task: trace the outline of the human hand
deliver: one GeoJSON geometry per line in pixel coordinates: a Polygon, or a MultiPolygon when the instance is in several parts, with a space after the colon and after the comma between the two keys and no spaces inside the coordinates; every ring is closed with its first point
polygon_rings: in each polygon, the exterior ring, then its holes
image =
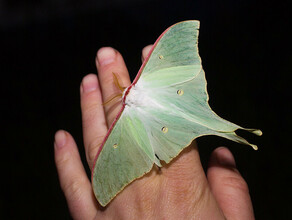
{"type": "MultiPolygon", "coordinates": [[[[231,153],[227,148],[219,147],[211,155],[208,171],[206,176],[202,167],[197,147],[195,141],[168,164],[164,166],[159,170],[155,165],[150,173],[136,180],[129,185],[120,193],[104,209],[99,205],[94,196],[90,181],[87,176],[81,161],[76,144],[72,137],[68,132],[60,130],[55,134],[55,159],[61,187],[65,195],[71,215],[75,219],[206,219],[254,219],[252,204],[250,198],[247,184],[236,169],[235,161],[231,153]]],[[[121,85],[127,87],[131,83],[126,66],[120,53],[110,47],[99,49],[97,55],[96,64],[98,71],[98,77],[92,73],[84,77],[80,86],[84,144],[88,164],[91,170],[95,156],[110,126],[121,107],[121,102],[113,102],[103,107],[103,100],[107,100],[120,92],[114,83],[113,72],[117,74],[121,85]]],[[[146,58],[151,46],[143,48],[142,59],[146,58]]]]}

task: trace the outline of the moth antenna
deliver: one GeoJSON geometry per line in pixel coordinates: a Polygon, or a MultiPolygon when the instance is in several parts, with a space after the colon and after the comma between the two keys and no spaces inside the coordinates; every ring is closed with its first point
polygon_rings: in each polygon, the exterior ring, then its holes
{"type": "Polygon", "coordinates": [[[112,71],[114,78],[114,83],[116,86],[118,88],[123,92],[125,88],[126,87],[122,87],[119,83],[118,79],[115,73],[113,72],[112,71]]]}
{"type": "Polygon", "coordinates": [[[118,97],[122,97],[122,94],[119,94],[115,95],[108,100],[102,103],[103,106],[107,105],[109,103],[118,97]]]}

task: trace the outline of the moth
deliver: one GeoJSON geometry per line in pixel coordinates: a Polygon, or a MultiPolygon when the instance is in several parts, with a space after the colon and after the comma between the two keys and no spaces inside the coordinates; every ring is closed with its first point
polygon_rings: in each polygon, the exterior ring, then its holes
{"type": "Polygon", "coordinates": [[[94,194],[101,205],[105,206],[131,182],[149,172],[154,165],[161,167],[161,161],[168,163],[174,158],[196,138],[205,135],[216,135],[237,142],[252,146],[256,151],[257,147],[234,133],[238,129],[242,129],[258,135],[262,134],[261,130],[244,128],[220,118],[216,113],[212,111],[208,103],[207,83],[198,50],[199,21],[192,20],[178,23],[168,28],[162,33],[153,46],[148,56],[145,60],[132,84],[124,90],[122,97],[122,107],[110,128],[97,154],[92,171],[92,183],[94,194]]]}

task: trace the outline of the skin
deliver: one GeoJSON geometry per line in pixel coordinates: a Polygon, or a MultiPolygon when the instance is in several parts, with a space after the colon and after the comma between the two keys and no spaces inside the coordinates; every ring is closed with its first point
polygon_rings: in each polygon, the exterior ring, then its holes
{"type": "MultiPolygon", "coordinates": [[[[120,193],[104,209],[99,205],[93,194],[90,181],[85,172],[75,141],[69,133],[60,129],[55,135],[55,160],[61,187],[65,195],[71,215],[75,219],[239,219],[254,219],[253,209],[247,184],[236,168],[236,164],[232,153],[225,147],[216,148],[211,155],[207,175],[203,170],[195,140],[191,145],[181,152],[179,156],[159,170],[154,166],[151,172],[130,184],[120,193]]],[[[83,78],[80,88],[83,129],[84,143],[87,161],[91,170],[95,156],[102,141],[122,104],[116,99],[103,107],[102,103],[120,92],[114,82],[113,72],[117,75],[120,85],[126,87],[131,84],[127,68],[120,53],[112,48],[104,47],[97,52],[96,62],[98,77],[94,74],[89,74],[83,78]]],[[[151,47],[151,44],[142,50],[142,60],[146,57],[151,47]]]]}

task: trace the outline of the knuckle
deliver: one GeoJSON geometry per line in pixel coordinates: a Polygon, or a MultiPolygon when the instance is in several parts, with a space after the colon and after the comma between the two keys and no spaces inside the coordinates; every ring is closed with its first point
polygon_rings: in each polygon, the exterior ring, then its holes
{"type": "Polygon", "coordinates": [[[100,107],[101,103],[94,101],[88,101],[90,102],[83,103],[82,109],[83,117],[84,120],[91,120],[96,116],[98,107],[100,107]]]}
{"type": "MultiPolygon", "coordinates": [[[[113,74],[112,75],[113,70],[111,69],[109,69],[108,72],[109,72],[103,80],[103,83],[107,86],[114,85],[114,81],[113,74]]],[[[107,68],[109,68],[108,66],[107,68]]]]}
{"type": "Polygon", "coordinates": [[[93,98],[88,95],[86,98],[88,99],[83,101],[82,102],[82,109],[85,113],[94,111],[101,103],[98,103],[94,97],[93,98]]]}
{"type": "Polygon", "coordinates": [[[70,182],[72,181],[63,184],[61,187],[67,198],[68,197],[69,197],[74,200],[77,200],[81,198],[83,194],[82,186],[84,185],[84,180],[80,180],[70,182]]]}
{"type": "Polygon", "coordinates": [[[229,176],[231,177],[227,177],[224,179],[225,185],[236,190],[239,190],[243,192],[244,193],[249,193],[248,185],[247,184],[245,180],[240,176],[229,176]]]}
{"type": "Polygon", "coordinates": [[[104,139],[104,136],[99,136],[95,137],[91,142],[90,141],[87,148],[86,155],[87,161],[91,168],[91,166],[92,166],[98,150],[102,143],[104,139]]]}
{"type": "Polygon", "coordinates": [[[66,167],[66,166],[70,160],[71,159],[71,155],[70,152],[64,152],[64,153],[60,155],[55,157],[55,162],[58,168],[62,169],[62,168],[66,167]]]}

